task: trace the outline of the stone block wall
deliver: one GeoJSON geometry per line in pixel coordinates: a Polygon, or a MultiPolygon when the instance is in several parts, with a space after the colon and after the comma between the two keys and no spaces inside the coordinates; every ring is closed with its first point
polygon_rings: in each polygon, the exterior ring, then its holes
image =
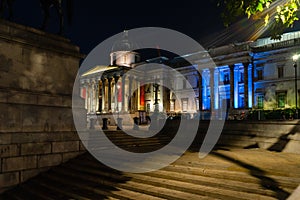
{"type": "MultiPolygon", "coordinates": [[[[300,120],[281,120],[275,121],[267,120],[263,121],[247,120],[230,120],[225,122],[220,138],[218,139],[217,146],[221,147],[230,148],[237,148],[252,149],[257,148],[264,149],[272,151],[279,152],[293,153],[300,154],[300,120]]],[[[199,124],[198,133],[194,141],[192,146],[198,148],[202,145],[203,140],[207,132],[210,121],[202,120],[199,124]]]]}
{"type": "Polygon", "coordinates": [[[74,82],[79,66],[79,62],[82,57],[78,47],[74,45],[67,39],[63,37],[47,33],[28,27],[0,20],[0,193],[5,190],[27,180],[52,166],[60,164],[84,152],[84,149],[79,139],[73,123],[72,110],[72,91],[74,82]]]}

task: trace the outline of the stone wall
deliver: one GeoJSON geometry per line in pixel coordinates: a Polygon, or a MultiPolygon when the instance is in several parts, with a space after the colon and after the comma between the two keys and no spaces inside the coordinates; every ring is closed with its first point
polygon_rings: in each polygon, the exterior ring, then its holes
{"type": "MultiPolygon", "coordinates": [[[[243,148],[248,149],[255,148],[259,148],[277,152],[284,152],[300,154],[300,125],[299,120],[285,120],[271,121],[267,120],[263,121],[247,120],[231,120],[225,122],[222,132],[217,144],[218,147],[231,148],[243,148]]],[[[203,120],[205,121],[200,121],[200,123],[197,136],[193,143],[193,147],[199,148],[207,132],[209,121],[203,120]]]]}
{"type": "Polygon", "coordinates": [[[36,175],[40,172],[49,169],[49,167],[60,164],[77,155],[84,151],[73,124],[72,109],[72,90],[77,71],[79,67],[79,62],[82,57],[77,46],[73,45],[69,40],[63,37],[47,33],[28,27],[0,20],[0,193],[8,188],[16,185],[36,175]]]}

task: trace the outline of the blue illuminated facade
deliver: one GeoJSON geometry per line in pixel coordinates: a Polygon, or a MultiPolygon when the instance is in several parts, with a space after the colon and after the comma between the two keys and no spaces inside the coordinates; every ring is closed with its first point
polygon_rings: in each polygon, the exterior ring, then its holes
{"type": "Polygon", "coordinates": [[[295,74],[294,65],[298,63],[298,60],[294,61],[292,59],[293,55],[300,53],[300,32],[291,32],[283,35],[281,40],[272,40],[268,38],[263,38],[253,42],[246,42],[227,45],[210,49],[207,51],[215,63],[215,67],[206,67],[205,59],[195,61],[201,73],[202,79],[199,89],[202,93],[198,95],[200,111],[205,111],[218,110],[225,105],[229,113],[237,113],[244,112],[250,109],[266,109],[271,110],[276,109],[291,108],[296,106],[296,102],[295,93],[299,96],[300,92],[295,90],[295,84],[298,83],[299,74],[295,74]]]}
{"type": "MultiPolygon", "coordinates": [[[[294,66],[298,66],[298,60],[292,61],[293,55],[300,53],[300,32],[283,33],[282,39],[274,41],[268,38],[263,38],[253,42],[246,42],[231,44],[219,47],[212,48],[203,52],[198,52],[170,59],[155,58],[150,60],[151,62],[159,60],[162,64],[170,65],[183,75],[184,79],[176,77],[170,77],[173,87],[167,89],[161,88],[159,105],[160,111],[171,113],[186,113],[195,114],[209,112],[213,110],[217,112],[222,108],[227,107],[228,116],[241,113],[246,112],[250,109],[266,109],[271,110],[276,109],[291,108],[296,106],[296,93],[300,97],[299,90],[296,91],[295,84],[298,84],[299,74],[295,74],[295,70],[294,66]],[[196,96],[190,96],[186,92],[187,80],[193,88],[196,96]],[[187,56],[191,56],[189,60],[193,60],[193,56],[195,56],[194,63],[190,63],[182,62],[187,56]],[[181,94],[180,98],[175,96],[175,94],[181,94]]],[[[153,108],[153,96],[143,92],[147,91],[147,86],[136,91],[138,95],[129,102],[127,96],[121,97],[126,101],[121,103],[119,107],[124,109],[124,111],[133,113],[144,109],[147,112],[153,108]]],[[[98,82],[94,80],[95,86],[83,86],[86,98],[86,103],[88,110],[95,111],[99,107],[98,99],[93,97],[97,96],[97,87],[104,87],[103,92],[107,91],[109,87],[114,87],[114,81],[110,81],[98,82]]],[[[107,105],[112,105],[111,112],[114,112],[114,98],[113,93],[109,94],[105,94],[102,103],[102,107],[110,112],[107,105]]],[[[90,74],[81,78],[84,83],[90,83],[92,79],[99,79],[96,74],[90,74]]],[[[130,82],[128,78],[124,77],[124,90],[130,90],[130,82]]],[[[134,61],[132,65],[136,66],[139,64],[134,61]]]]}

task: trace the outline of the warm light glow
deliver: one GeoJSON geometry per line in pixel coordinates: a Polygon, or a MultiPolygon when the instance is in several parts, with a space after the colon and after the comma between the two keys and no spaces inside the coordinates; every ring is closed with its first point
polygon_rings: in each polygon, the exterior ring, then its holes
{"type": "Polygon", "coordinates": [[[300,54],[296,54],[298,55],[295,55],[292,57],[293,61],[297,61],[300,56],[300,54]]]}

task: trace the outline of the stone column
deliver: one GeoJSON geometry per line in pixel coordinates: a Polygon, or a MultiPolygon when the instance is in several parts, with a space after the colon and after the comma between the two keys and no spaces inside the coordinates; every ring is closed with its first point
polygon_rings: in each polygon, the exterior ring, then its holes
{"type": "Polygon", "coordinates": [[[103,99],[102,97],[104,111],[107,112],[107,96],[106,89],[107,91],[106,84],[106,79],[104,79],[106,78],[102,79],[102,84],[103,88],[102,86],[102,91],[103,99]]]}
{"type": "Polygon", "coordinates": [[[122,90],[122,112],[125,112],[125,80],[126,78],[124,74],[122,77],[122,86],[121,84],[122,90]]]}
{"type": "Polygon", "coordinates": [[[217,108],[218,110],[220,105],[219,101],[220,103],[219,90],[219,70],[216,66],[215,71],[215,72],[214,76],[215,74],[214,80],[216,80],[214,87],[214,96],[215,104],[217,104],[217,108]]]}
{"type": "Polygon", "coordinates": [[[116,108],[117,110],[115,111],[119,112],[118,98],[119,90],[118,85],[118,81],[120,77],[118,76],[114,76],[115,86],[115,102],[116,108]]]}
{"type": "Polygon", "coordinates": [[[230,70],[230,109],[233,109],[234,107],[234,65],[231,65],[229,66],[230,70]]]}
{"type": "Polygon", "coordinates": [[[98,90],[99,94],[98,99],[99,97],[98,108],[98,112],[100,112],[101,114],[102,110],[102,105],[103,91],[103,83],[101,79],[100,79],[98,83],[98,90]]]}
{"type": "Polygon", "coordinates": [[[251,68],[251,76],[252,82],[251,80],[252,88],[252,109],[254,106],[255,95],[254,80],[254,70],[255,70],[254,66],[254,62],[252,60],[251,65],[252,65],[251,68]]]}
{"type": "Polygon", "coordinates": [[[90,84],[90,110],[89,108],[91,114],[93,111],[93,107],[94,101],[93,103],[94,97],[94,85],[93,80],[90,84]]]}
{"type": "Polygon", "coordinates": [[[202,111],[203,100],[202,91],[202,77],[201,73],[198,73],[198,99],[199,107],[199,111],[202,111]]]}
{"type": "Polygon", "coordinates": [[[214,87],[214,70],[215,70],[214,68],[211,68],[209,69],[210,73],[210,107],[211,111],[213,111],[215,107],[214,105],[215,103],[214,87]]]}
{"type": "Polygon", "coordinates": [[[132,110],[132,104],[131,106],[132,102],[132,93],[131,95],[132,92],[131,87],[132,89],[132,84],[133,78],[131,75],[129,78],[128,94],[128,110],[131,114],[132,110]]]}
{"type": "Polygon", "coordinates": [[[112,79],[110,76],[108,79],[108,111],[111,112],[111,83],[112,79]]]}
{"type": "Polygon", "coordinates": [[[249,92],[248,87],[248,69],[249,63],[242,64],[244,65],[244,108],[247,108],[245,109],[249,108],[248,96],[249,92]]]}
{"type": "Polygon", "coordinates": [[[90,100],[91,96],[90,98],[90,92],[91,88],[90,83],[87,83],[87,93],[86,100],[87,104],[86,105],[87,109],[87,113],[90,113],[90,100]]]}

